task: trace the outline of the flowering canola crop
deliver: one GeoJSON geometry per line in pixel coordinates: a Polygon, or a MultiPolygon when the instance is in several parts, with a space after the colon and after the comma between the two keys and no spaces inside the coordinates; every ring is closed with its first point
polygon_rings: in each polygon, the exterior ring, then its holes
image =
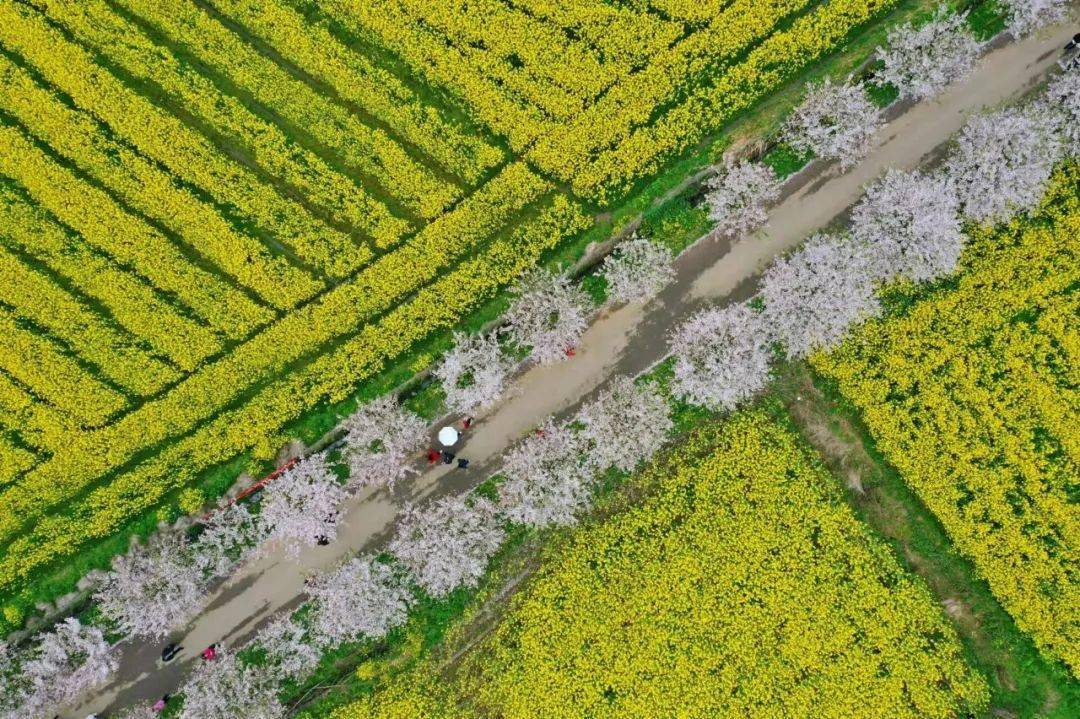
{"type": "Polygon", "coordinates": [[[1080,389],[1080,246],[1080,172],[1075,165],[1060,173],[1037,214],[996,231],[980,230],[958,283],[931,293],[903,315],[869,322],[835,352],[813,358],[813,365],[856,405],[881,451],[942,523],[957,548],[970,558],[1006,610],[1048,656],[1063,661],[1080,677],[1080,507],[1076,500],[1080,471],[1080,389]]]}

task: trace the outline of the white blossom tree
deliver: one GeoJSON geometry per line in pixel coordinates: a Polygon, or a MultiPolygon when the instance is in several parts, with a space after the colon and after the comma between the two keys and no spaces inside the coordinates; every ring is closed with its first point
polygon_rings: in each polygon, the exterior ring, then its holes
{"type": "Polygon", "coordinates": [[[22,695],[22,691],[19,685],[19,673],[12,657],[12,652],[6,642],[0,640],[0,719],[10,719],[17,708],[22,695]]]}
{"type": "Polygon", "coordinates": [[[540,364],[551,364],[565,358],[567,352],[575,347],[586,329],[589,300],[583,291],[563,275],[557,275],[545,269],[536,269],[522,279],[516,291],[516,297],[506,313],[509,335],[516,344],[530,348],[532,358],[540,364]]]}
{"type": "Polygon", "coordinates": [[[586,446],[586,462],[595,471],[603,471],[612,466],[627,473],[653,455],[663,444],[674,425],[669,404],[653,384],[638,385],[631,377],[617,376],[597,399],[583,406],[576,418],[583,426],[581,434],[586,446]]]}
{"type": "Polygon", "coordinates": [[[769,336],[760,314],[743,303],[720,308],[709,308],[696,313],[675,329],[670,338],[670,344],[675,360],[671,392],[684,401],[719,411],[732,411],[766,385],[770,376],[769,336]]]}
{"type": "Polygon", "coordinates": [[[1008,14],[1007,30],[1016,37],[1022,37],[1044,26],[1064,20],[1067,14],[1068,0],[1002,0],[1008,14]]]}
{"type": "Polygon", "coordinates": [[[512,365],[511,359],[503,353],[496,336],[492,334],[486,335],[455,333],[453,347],[434,370],[434,374],[440,382],[446,396],[446,406],[452,412],[467,412],[491,407],[503,394],[512,365]]]}
{"type": "Polygon", "coordinates": [[[490,558],[503,541],[505,534],[494,505],[485,498],[463,495],[448,497],[423,506],[410,505],[402,512],[397,532],[389,545],[389,550],[410,572],[414,581],[432,597],[442,598],[459,586],[475,586],[485,569],[490,558]]]}
{"type": "Polygon", "coordinates": [[[952,184],[943,174],[928,174],[890,169],[885,175],[868,187],[864,196],[852,211],[852,235],[857,242],[865,246],[869,260],[869,269],[875,278],[888,281],[900,275],[918,282],[931,280],[952,272],[958,261],[964,244],[957,194],[952,184]]]}
{"type": "Polygon", "coordinates": [[[259,524],[255,517],[244,504],[233,502],[219,507],[209,518],[203,531],[193,543],[193,550],[196,564],[207,579],[225,577],[239,564],[244,562],[253,552],[262,539],[259,524]]]}
{"type": "Polygon", "coordinates": [[[93,597],[105,618],[115,623],[124,634],[161,639],[187,622],[203,606],[205,585],[203,575],[184,536],[173,534],[165,534],[144,545],[137,545],[127,554],[113,559],[112,568],[93,597]]]}
{"type": "Polygon", "coordinates": [[[160,719],[160,714],[156,712],[149,706],[145,704],[128,708],[120,712],[115,719],[160,719]]]}
{"type": "Polygon", "coordinates": [[[336,537],[340,505],[347,495],[346,490],[328,465],[324,454],[320,453],[303,459],[266,485],[258,515],[260,536],[265,537],[264,549],[274,546],[281,546],[289,557],[296,557],[302,547],[314,546],[321,536],[331,540],[336,537]]]}
{"type": "Polygon", "coordinates": [[[815,235],[791,255],[776,260],[763,274],[760,295],[764,303],[763,322],[771,337],[783,343],[789,357],[803,357],[816,350],[828,348],[839,342],[850,326],[880,313],[880,306],[874,291],[874,280],[865,251],[859,244],[844,238],[826,235],[815,235]]]}
{"type": "Polygon", "coordinates": [[[616,247],[614,251],[603,262],[602,275],[607,284],[609,296],[617,302],[643,302],[657,295],[674,277],[673,254],[669,248],[644,238],[635,236],[616,247]]]}
{"type": "Polygon", "coordinates": [[[198,664],[181,689],[184,699],[182,708],[178,715],[179,719],[205,719],[209,717],[243,717],[247,719],[280,719],[285,716],[286,710],[277,697],[278,687],[271,674],[266,668],[250,665],[239,661],[233,652],[224,647],[219,647],[215,660],[198,664]]]}
{"type": "Polygon", "coordinates": [[[843,170],[849,168],[869,152],[872,137],[881,125],[880,115],[861,84],[834,84],[827,78],[823,83],[810,85],[803,101],[793,112],[786,122],[782,133],[784,140],[798,152],[812,152],[819,157],[827,159],[838,159],[843,170]]]}
{"type": "Polygon", "coordinates": [[[393,396],[383,396],[362,406],[342,424],[345,431],[345,446],[342,453],[350,471],[349,487],[391,486],[412,471],[410,465],[414,454],[425,444],[427,425],[422,418],[400,405],[393,396]]]}
{"type": "Polygon", "coordinates": [[[722,233],[734,235],[750,232],[764,225],[767,220],[766,206],[778,199],[780,191],[780,184],[772,167],[763,163],[744,162],[729,165],[705,183],[707,190],[705,200],[709,210],[709,219],[716,223],[716,229],[722,233]]]}
{"type": "Polygon", "coordinates": [[[919,100],[935,96],[947,86],[969,75],[973,70],[982,46],[969,31],[966,22],[966,13],[953,13],[943,4],[929,21],[917,26],[906,23],[889,31],[885,48],[877,49],[877,57],[885,66],[875,74],[874,82],[881,85],[890,84],[898,89],[901,97],[919,100]]]}
{"type": "Polygon", "coordinates": [[[260,629],[252,643],[266,652],[268,662],[266,666],[276,681],[304,678],[310,674],[318,664],[322,655],[322,647],[313,632],[290,616],[283,616],[260,629]]]}
{"type": "Polygon", "coordinates": [[[583,437],[566,425],[557,425],[550,417],[535,433],[525,438],[506,453],[500,473],[504,478],[498,487],[500,509],[507,518],[516,523],[537,527],[573,524],[576,520],[576,516],[589,504],[594,484],[594,473],[584,457],[587,446],[583,437]]]}
{"type": "Polygon", "coordinates": [[[1048,123],[1063,145],[1064,154],[1074,157],[1080,156],[1080,72],[1066,70],[1052,80],[1048,85],[1042,104],[1048,123]]]}
{"type": "Polygon", "coordinates": [[[324,644],[334,644],[366,638],[375,639],[383,637],[395,627],[405,623],[413,597],[403,572],[370,556],[363,556],[349,560],[333,571],[318,577],[309,591],[315,602],[313,627],[324,644]]]}
{"type": "Polygon", "coordinates": [[[21,664],[21,684],[25,692],[21,698],[20,716],[24,719],[46,719],[52,716],[58,708],[73,701],[85,693],[103,685],[117,669],[118,661],[99,629],[81,624],[78,619],[70,618],[60,623],[51,631],[45,634],[21,664]]]}
{"type": "Polygon", "coordinates": [[[998,222],[1006,220],[1016,213],[1027,211],[1036,205],[1043,195],[1055,164],[1061,155],[1061,143],[1055,134],[1049,118],[1043,113],[1011,107],[989,114],[979,115],[970,119],[958,133],[954,148],[945,164],[946,171],[955,185],[965,216],[979,222],[998,222]]]}

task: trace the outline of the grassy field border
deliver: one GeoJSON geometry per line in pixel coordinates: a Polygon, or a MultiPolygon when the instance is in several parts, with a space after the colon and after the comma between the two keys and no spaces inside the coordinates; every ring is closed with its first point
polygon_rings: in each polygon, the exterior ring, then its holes
{"type": "Polygon", "coordinates": [[[980,579],[973,564],[956,552],[941,523],[907,485],[900,474],[880,452],[856,409],[832,383],[802,363],[783,367],[771,391],[789,410],[792,420],[805,441],[816,447],[833,476],[841,479],[845,472],[858,472],[863,491],[847,486],[843,494],[859,518],[886,540],[904,569],[921,577],[940,601],[953,609],[947,613],[963,642],[967,660],[985,676],[991,689],[990,717],[999,709],[1020,717],[1074,717],[1080,714],[1080,685],[1062,664],[1047,660],[999,603],[984,580],[980,579]],[[794,415],[812,412],[838,442],[854,448],[848,453],[823,450],[823,442],[815,442],[807,423],[794,415]]]}

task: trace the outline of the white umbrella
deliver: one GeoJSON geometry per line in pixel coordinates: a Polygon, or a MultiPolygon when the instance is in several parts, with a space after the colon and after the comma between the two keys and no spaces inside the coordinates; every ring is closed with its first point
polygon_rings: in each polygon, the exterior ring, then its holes
{"type": "Polygon", "coordinates": [[[455,444],[459,438],[459,433],[453,426],[445,426],[439,430],[438,436],[439,442],[444,446],[449,447],[455,444]]]}

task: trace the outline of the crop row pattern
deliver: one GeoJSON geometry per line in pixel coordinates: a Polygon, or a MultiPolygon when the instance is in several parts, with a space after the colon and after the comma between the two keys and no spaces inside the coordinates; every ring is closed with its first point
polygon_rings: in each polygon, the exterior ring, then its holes
{"type": "Polygon", "coordinates": [[[268,381],[297,361],[323,348],[406,298],[484,242],[549,187],[520,163],[510,166],[454,210],[431,224],[395,252],[387,253],[348,282],[339,285],[315,301],[283,317],[251,339],[183,380],[166,394],[147,403],[100,430],[70,438],[69,449],[32,471],[19,486],[0,492],[0,503],[13,510],[0,517],[0,539],[10,538],[13,532],[53,505],[63,502],[137,453],[189,431],[260,382],[268,381]]]}
{"type": "Polygon", "coordinates": [[[283,196],[247,168],[226,157],[203,136],[138,93],[100,66],[89,52],[68,40],[36,11],[12,0],[0,0],[0,45],[21,56],[52,85],[70,97],[75,104],[109,125],[118,135],[134,144],[139,150],[214,197],[217,202],[297,254],[304,261],[333,277],[342,277],[371,259],[371,251],[312,216],[302,205],[283,196]]]}
{"type": "Polygon", "coordinates": [[[439,109],[429,104],[392,72],[380,66],[371,58],[341,43],[325,26],[325,22],[312,22],[295,10],[272,0],[216,0],[214,5],[272,47],[290,62],[326,84],[341,98],[359,108],[365,114],[388,124],[393,131],[412,144],[446,170],[471,185],[478,183],[485,173],[503,160],[503,153],[486,142],[474,128],[462,127],[443,116],[439,109]]]}
{"type": "MultiPolygon", "coordinates": [[[[206,468],[225,462],[280,430],[283,426],[320,403],[344,399],[361,381],[379,372],[388,362],[431,333],[454,326],[462,315],[491,298],[495,292],[536,263],[542,253],[588,225],[589,217],[562,196],[555,196],[537,213],[507,234],[374,322],[307,365],[272,382],[239,407],[223,412],[198,430],[167,447],[157,455],[91,492],[62,512],[40,518],[30,532],[7,544],[0,553],[0,591],[7,591],[36,570],[69,556],[90,540],[110,535],[137,513],[148,510],[169,493],[195,480],[206,468]]],[[[28,472],[27,479],[50,465],[45,464],[28,472]]]]}

